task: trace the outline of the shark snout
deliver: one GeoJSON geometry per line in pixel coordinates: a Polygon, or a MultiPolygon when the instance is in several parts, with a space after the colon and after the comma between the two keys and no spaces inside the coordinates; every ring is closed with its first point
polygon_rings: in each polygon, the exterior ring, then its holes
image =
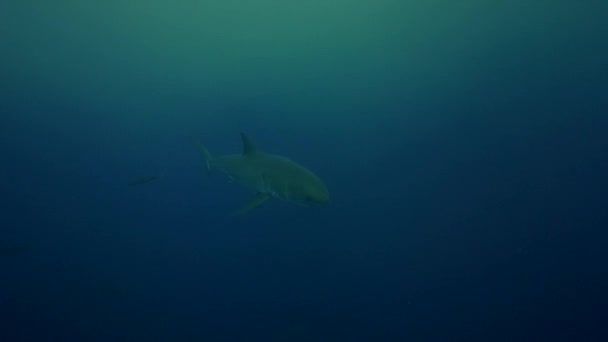
{"type": "Polygon", "coordinates": [[[322,189],[318,189],[312,193],[307,197],[308,202],[312,202],[312,204],[326,204],[330,201],[330,197],[329,192],[324,188],[320,188],[322,189]]]}

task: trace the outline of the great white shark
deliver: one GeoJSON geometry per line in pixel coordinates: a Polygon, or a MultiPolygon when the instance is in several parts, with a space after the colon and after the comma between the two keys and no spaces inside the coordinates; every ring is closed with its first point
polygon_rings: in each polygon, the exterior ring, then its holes
{"type": "Polygon", "coordinates": [[[202,143],[196,143],[208,171],[217,171],[228,176],[232,180],[236,181],[252,189],[255,193],[254,197],[244,206],[233,214],[242,215],[255,208],[270,198],[275,198],[309,206],[316,204],[325,204],[329,202],[330,195],[326,186],[313,172],[285,157],[264,152],[258,148],[252,140],[245,134],[241,133],[243,149],[241,154],[233,154],[213,157],[202,143]]]}

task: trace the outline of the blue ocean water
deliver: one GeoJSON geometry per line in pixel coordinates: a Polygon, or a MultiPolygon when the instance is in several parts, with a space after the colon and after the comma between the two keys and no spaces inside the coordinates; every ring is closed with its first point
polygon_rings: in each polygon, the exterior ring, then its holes
{"type": "Polygon", "coordinates": [[[5,1],[0,4],[0,178],[0,341],[607,341],[608,215],[606,210],[608,127],[608,26],[604,21],[608,6],[599,1],[540,1],[534,2],[350,0],[308,1],[128,1],[95,3],[83,1],[5,1]],[[332,193],[329,205],[308,208],[273,200],[238,218],[229,214],[248,201],[252,192],[215,174],[207,175],[192,139],[200,140],[216,155],[241,151],[240,131],[252,137],[261,149],[288,157],[316,172],[332,193]]]}

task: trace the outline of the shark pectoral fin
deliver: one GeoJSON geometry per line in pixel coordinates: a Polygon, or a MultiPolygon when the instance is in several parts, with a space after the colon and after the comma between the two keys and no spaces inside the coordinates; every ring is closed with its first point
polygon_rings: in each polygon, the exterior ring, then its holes
{"type": "Polygon", "coordinates": [[[252,200],[247,204],[246,205],[235,212],[232,214],[235,216],[241,215],[245,214],[258,206],[267,200],[270,196],[266,193],[261,193],[261,192],[256,194],[252,200]]]}

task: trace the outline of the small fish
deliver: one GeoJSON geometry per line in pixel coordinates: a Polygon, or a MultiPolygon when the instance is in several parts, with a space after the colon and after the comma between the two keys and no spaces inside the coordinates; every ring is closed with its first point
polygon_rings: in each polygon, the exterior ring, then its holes
{"type": "Polygon", "coordinates": [[[151,175],[149,176],[145,176],[134,178],[130,180],[129,179],[128,185],[131,186],[141,185],[153,182],[159,179],[159,177],[155,175],[151,175]]]}

